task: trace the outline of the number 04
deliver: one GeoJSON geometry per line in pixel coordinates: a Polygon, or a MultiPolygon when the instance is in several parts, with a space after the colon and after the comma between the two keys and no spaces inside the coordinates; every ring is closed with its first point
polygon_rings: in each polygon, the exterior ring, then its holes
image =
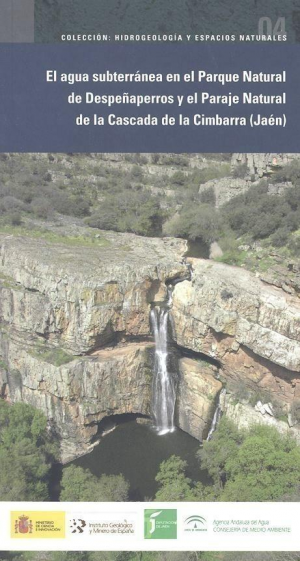
{"type": "Polygon", "coordinates": [[[262,17],[259,19],[258,26],[258,31],[259,35],[280,35],[285,33],[285,18],[283,17],[278,18],[274,26],[272,21],[271,18],[267,17],[262,17]]]}

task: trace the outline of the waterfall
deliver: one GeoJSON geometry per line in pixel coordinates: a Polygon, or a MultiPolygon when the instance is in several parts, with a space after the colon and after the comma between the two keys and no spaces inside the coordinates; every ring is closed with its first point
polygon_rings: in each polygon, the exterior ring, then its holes
{"type": "Polygon", "coordinates": [[[207,437],[207,441],[211,440],[212,436],[216,429],[222,414],[221,402],[222,396],[226,394],[226,390],[227,389],[223,388],[220,393],[216,409],[214,413],[214,414],[211,426],[207,437]]]}
{"type": "Polygon", "coordinates": [[[167,288],[167,306],[170,308],[172,306],[173,300],[173,286],[171,285],[170,284],[167,288]]]}
{"type": "MultiPolygon", "coordinates": [[[[153,388],[153,411],[156,427],[160,435],[175,431],[174,420],[174,413],[176,396],[175,385],[171,375],[168,371],[168,358],[167,337],[169,313],[169,309],[164,307],[158,308],[151,309],[151,324],[153,329],[155,340],[155,358],[153,388]]],[[[167,305],[171,306],[172,296],[171,291],[168,294],[168,300],[167,305]]]]}

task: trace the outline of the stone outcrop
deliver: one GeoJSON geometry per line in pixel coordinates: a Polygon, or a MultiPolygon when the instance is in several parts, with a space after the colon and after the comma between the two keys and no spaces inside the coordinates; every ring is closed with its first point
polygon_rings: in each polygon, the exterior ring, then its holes
{"type": "MultiPolygon", "coordinates": [[[[217,209],[235,197],[247,191],[252,187],[256,185],[264,178],[267,182],[274,172],[275,172],[294,160],[299,158],[299,154],[265,154],[260,153],[256,154],[238,154],[234,153],[231,158],[231,171],[234,176],[230,176],[212,180],[200,185],[199,192],[200,195],[208,190],[212,190],[214,194],[217,209]],[[235,177],[235,173],[239,170],[241,166],[241,177],[235,177]]],[[[268,190],[269,195],[282,195],[286,189],[293,187],[290,181],[275,183],[269,181],[268,190]]]]}
{"type": "MultiPolygon", "coordinates": [[[[66,364],[60,366],[49,361],[46,347],[41,348],[40,342],[17,337],[11,332],[9,339],[1,332],[0,343],[1,352],[6,364],[6,376],[7,392],[11,402],[23,401],[43,411],[48,418],[49,424],[61,440],[61,461],[66,462],[90,450],[97,442],[98,423],[107,416],[123,414],[137,414],[150,415],[153,353],[153,344],[149,343],[139,344],[133,343],[115,348],[105,349],[84,357],[75,357],[66,364]]],[[[52,362],[56,357],[52,354],[52,362]]]]}
{"type": "Polygon", "coordinates": [[[233,198],[248,190],[252,183],[244,179],[238,179],[231,177],[226,177],[224,178],[211,180],[201,185],[199,189],[199,193],[200,195],[206,191],[212,189],[214,193],[216,202],[216,207],[218,208],[233,198]]]}
{"type": "Polygon", "coordinates": [[[190,358],[184,357],[179,362],[179,367],[180,375],[177,396],[178,424],[183,430],[201,441],[206,438],[216,405],[216,399],[222,387],[222,383],[215,378],[217,371],[216,367],[202,361],[198,361],[190,358]]]}
{"type": "Polygon", "coordinates": [[[251,407],[248,403],[237,403],[232,397],[228,397],[224,400],[222,408],[227,417],[233,421],[239,429],[248,429],[254,425],[258,424],[265,425],[275,428],[281,434],[285,436],[292,436],[300,445],[300,430],[296,427],[290,427],[288,423],[277,419],[267,413],[268,412],[263,413],[256,408],[251,407]]]}
{"type": "Polygon", "coordinates": [[[278,288],[267,286],[253,274],[245,270],[205,260],[190,260],[193,268],[192,282],[185,281],[175,286],[173,298],[172,318],[173,326],[173,337],[179,346],[211,357],[219,362],[224,380],[231,380],[236,383],[242,381],[251,387],[267,388],[281,403],[287,406],[300,397],[300,306],[299,299],[288,294],[278,288]]]}
{"type": "MultiPolygon", "coordinates": [[[[167,284],[174,282],[173,301],[170,317],[175,361],[179,359],[179,375],[176,419],[181,428],[200,440],[206,437],[222,384],[226,384],[233,396],[241,383],[251,390],[269,391],[271,403],[278,402],[287,416],[300,397],[300,303],[298,298],[278,288],[270,286],[248,271],[207,260],[191,259],[189,264],[185,263],[186,242],[172,239],[149,239],[129,234],[101,232],[92,238],[62,238],[50,232],[47,238],[0,236],[0,395],[11,402],[22,400],[44,411],[52,428],[62,440],[62,461],[67,461],[90,450],[100,440],[99,423],[107,417],[124,414],[151,416],[151,404],[154,343],[149,320],[150,307],[167,300],[167,284]]],[[[241,418],[268,417],[242,402],[241,418]]],[[[232,399],[223,410],[235,420],[239,415],[232,399]]],[[[296,424],[293,434],[300,430],[296,424]]]]}
{"type": "Polygon", "coordinates": [[[55,243],[42,239],[14,237],[2,235],[0,240],[0,391],[2,396],[13,402],[21,400],[40,408],[62,440],[62,460],[66,461],[86,452],[95,442],[99,422],[106,416],[128,413],[150,415],[153,354],[153,343],[150,331],[149,316],[151,304],[167,299],[167,280],[187,276],[187,268],[181,259],[186,247],[185,242],[169,239],[145,239],[132,235],[105,232],[99,235],[95,242],[80,244],[80,239],[74,244],[62,239],[55,243]]]}
{"type": "Polygon", "coordinates": [[[118,336],[133,337],[148,336],[150,332],[149,323],[149,307],[151,302],[159,301],[166,298],[166,281],[175,277],[185,276],[187,272],[186,266],[182,263],[182,255],[185,250],[185,242],[177,240],[144,239],[130,234],[114,234],[105,232],[98,245],[72,245],[61,243],[51,244],[41,239],[16,238],[11,236],[0,236],[0,277],[2,281],[0,304],[0,321],[19,332],[36,334],[46,339],[54,345],[60,346],[74,354],[84,354],[114,341],[118,336]]]}
{"type": "Polygon", "coordinates": [[[248,173],[249,177],[254,176],[255,179],[270,175],[275,171],[289,163],[295,159],[299,159],[299,154],[289,153],[250,153],[244,154],[234,153],[232,155],[231,164],[233,171],[237,166],[245,164],[248,169],[248,173]]]}

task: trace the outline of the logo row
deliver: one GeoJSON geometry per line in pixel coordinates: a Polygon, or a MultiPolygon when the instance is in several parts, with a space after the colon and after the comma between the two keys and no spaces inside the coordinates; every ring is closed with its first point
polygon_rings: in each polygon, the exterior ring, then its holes
{"type": "MultiPolygon", "coordinates": [[[[70,513],[59,511],[43,511],[17,512],[13,511],[11,515],[11,538],[15,539],[48,538],[61,538],[84,535],[94,536],[98,535],[117,536],[136,535],[137,529],[137,513],[114,513],[110,512],[70,513]]],[[[144,539],[177,539],[178,520],[177,509],[144,509],[144,539]]],[[[184,532],[195,533],[207,531],[207,524],[205,519],[197,513],[190,516],[183,518],[181,527],[184,532]]]]}

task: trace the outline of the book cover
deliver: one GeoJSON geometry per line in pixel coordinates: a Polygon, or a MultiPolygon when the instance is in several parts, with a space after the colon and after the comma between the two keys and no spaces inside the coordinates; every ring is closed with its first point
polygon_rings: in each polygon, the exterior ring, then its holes
{"type": "Polygon", "coordinates": [[[220,1],[96,0],[0,0],[0,561],[299,561],[300,413],[300,151],[299,70],[300,4],[295,0],[283,3],[268,0],[220,1]]]}

